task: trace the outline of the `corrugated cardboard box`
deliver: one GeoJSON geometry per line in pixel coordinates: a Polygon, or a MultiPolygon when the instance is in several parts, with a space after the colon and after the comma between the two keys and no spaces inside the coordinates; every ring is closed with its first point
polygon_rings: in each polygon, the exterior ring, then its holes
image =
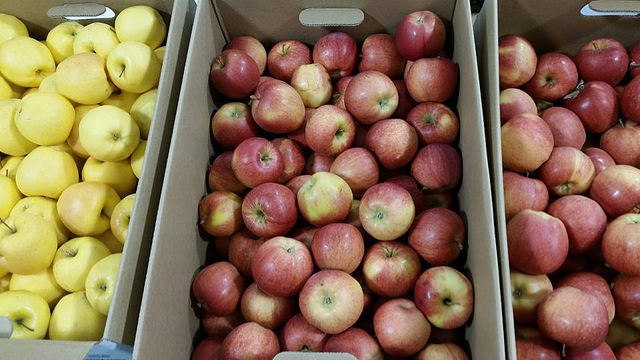
{"type": "MultiPolygon", "coordinates": [[[[197,224],[199,199],[206,194],[206,170],[213,152],[210,141],[210,118],[215,109],[209,88],[208,75],[214,56],[221,52],[228,39],[244,34],[252,35],[269,45],[283,39],[299,39],[310,44],[331,30],[345,31],[361,42],[369,34],[380,32],[394,33],[403,16],[413,11],[427,9],[435,12],[445,20],[453,47],[453,58],[460,67],[460,89],[457,107],[461,123],[460,146],[463,157],[463,181],[459,196],[462,217],[467,224],[469,249],[466,267],[474,283],[475,297],[475,312],[465,333],[474,359],[504,360],[503,328],[492,208],[475,51],[468,0],[450,1],[323,1],[319,0],[277,1],[200,0],[196,15],[164,182],[134,351],[136,359],[184,359],[191,355],[199,323],[191,308],[190,287],[194,277],[205,262],[207,243],[201,239],[197,224]],[[359,8],[364,15],[362,23],[355,27],[304,27],[299,21],[299,13],[306,8],[359,8]]],[[[305,358],[328,359],[328,355],[281,354],[277,358],[305,358]]],[[[335,19],[327,18],[325,23],[333,23],[335,19]]]]}
{"type": "MultiPolygon", "coordinates": [[[[158,10],[163,16],[168,27],[166,43],[167,47],[163,63],[154,116],[149,134],[142,175],[138,183],[137,198],[130,224],[128,238],[124,248],[119,277],[103,338],[122,343],[132,344],[135,334],[153,229],[175,112],[190,33],[195,6],[191,0],[112,0],[100,2],[117,13],[127,7],[134,5],[149,5],[158,10]]],[[[13,15],[21,19],[27,26],[31,36],[44,40],[49,29],[66,19],[49,17],[55,13],[68,15],[89,14],[81,23],[99,21],[113,24],[114,18],[91,19],[93,9],[103,12],[103,8],[94,4],[69,4],[77,1],[53,0],[31,0],[27,2],[5,1],[0,2],[0,12],[13,15]]],[[[73,342],[44,340],[32,341],[0,340],[0,359],[82,359],[94,342],[73,342]]]]}

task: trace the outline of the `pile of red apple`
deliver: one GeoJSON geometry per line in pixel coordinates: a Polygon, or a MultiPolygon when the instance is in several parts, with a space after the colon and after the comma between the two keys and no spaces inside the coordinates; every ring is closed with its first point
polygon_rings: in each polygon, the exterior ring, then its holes
{"type": "Polygon", "coordinates": [[[360,359],[407,358],[432,359],[441,354],[447,359],[465,359],[464,328],[473,310],[473,284],[454,266],[463,266],[464,223],[456,211],[456,193],[462,177],[461,156],[456,146],[460,122],[448,104],[454,103],[458,86],[458,66],[443,53],[447,33],[443,21],[430,11],[419,11],[404,17],[395,36],[377,33],[367,37],[359,48],[354,38],[344,32],[332,32],[320,38],[312,48],[296,39],[277,42],[268,53],[258,40],[249,36],[235,37],[213,61],[210,74],[214,102],[222,104],[211,119],[214,150],[217,154],[207,174],[209,193],[199,204],[199,224],[216,248],[216,261],[203,268],[193,281],[192,297],[206,337],[195,349],[192,359],[270,359],[280,351],[348,352],[360,359]]]}
{"type": "Polygon", "coordinates": [[[504,35],[499,40],[500,108],[505,209],[513,301],[518,359],[560,359],[563,352],[566,359],[640,359],[640,211],[640,75],[640,43],[629,54],[621,43],[613,39],[598,39],[590,41],[580,48],[573,57],[557,52],[546,53],[538,56],[530,43],[519,35],[504,35]]]}

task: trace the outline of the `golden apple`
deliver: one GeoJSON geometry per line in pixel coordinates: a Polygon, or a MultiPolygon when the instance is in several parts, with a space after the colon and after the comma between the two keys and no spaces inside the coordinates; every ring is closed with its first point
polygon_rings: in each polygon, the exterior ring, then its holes
{"type": "Polygon", "coordinates": [[[120,200],[120,198],[115,190],[109,186],[102,183],[92,182],[82,182],[69,186],[60,196],[57,203],[58,212],[62,221],[70,231],[79,236],[96,236],[101,234],[110,229],[110,218],[113,210],[120,200]]]}
{"type": "Polygon", "coordinates": [[[16,274],[33,274],[48,268],[51,264],[57,248],[57,244],[55,232],[52,225],[41,217],[26,213],[22,213],[3,221],[0,225],[0,266],[10,272],[16,274]]]}
{"type": "Polygon", "coordinates": [[[93,157],[99,160],[106,161],[120,161],[128,158],[133,152],[139,143],[140,137],[140,132],[138,127],[129,114],[125,111],[113,105],[103,105],[89,111],[84,117],[79,125],[79,138],[85,150],[93,157]]]}
{"type": "Polygon", "coordinates": [[[8,291],[0,293],[0,316],[8,317],[13,322],[13,331],[10,339],[43,339],[47,332],[51,313],[49,306],[46,301],[40,296],[31,292],[22,290],[17,290],[13,291],[8,291]]]}
{"type": "Polygon", "coordinates": [[[0,13],[0,45],[8,40],[12,39],[19,36],[29,36],[28,30],[23,22],[14,16],[8,14],[0,13]]]}
{"type": "Polygon", "coordinates": [[[51,148],[65,152],[72,156],[76,164],[78,171],[80,172],[84,165],[85,159],[82,158],[76,155],[68,144],[66,142],[57,145],[49,146],[51,148]]]}
{"type": "Polygon", "coordinates": [[[10,156],[5,158],[0,161],[0,175],[8,177],[15,180],[15,175],[18,167],[24,158],[23,156],[10,156]]]}
{"type": "Polygon", "coordinates": [[[0,277],[0,293],[7,291],[9,291],[10,282],[11,280],[12,274],[8,273],[2,269],[0,269],[0,275],[4,272],[6,273],[0,277]]]}
{"type": "Polygon", "coordinates": [[[125,244],[129,226],[135,202],[136,194],[134,193],[122,199],[118,205],[114,209],[111,219],[111,230],[115,237],[123,244],[125,244]]]}
{"type": "Polygon", "coordinates": [[[154,113],[158,90],[154,89],[142,94],[141,94],[131,107],[130,114],[139,127],[142,140],[143,139],[147,139],[154,113]]]}
{"type": "Polygon", "coordinates": [[[90,237],[79,237],[70,240],[63,244],[57,251],[53,261],[53,273],[58,284],[65,290],[69,292],[83,291],[87,275],[95,263],[107,256],[112,254],[106,245],[96,238],[90,237]]]}
{"type": "Polygon", "coordinates": [[[74,154],[78,157],[85,159],[89,157],[89,155],[86,151],[82,145],[79,140],[79,125],[86,113],[93,109],[98,107],[98,105],[80,105],[75,108],[75,113],[74,124],[71,131],[69,136],[67,139],[67,143],[71,148],[74,154]]]}
{"type": "Polygon", "coordinates": [[[120,253],[123,251],[124,245],[114,236],[112,231],[110,230],[109,230],[104,233],[96,237],[100,240],[108,247],[111,253],[120,253]]]}
{"type": "Polygon", "coordinates": [[[76,54],[88,52],[89,53],[96,53],[105,60],[112,50],[119,42],[114,28],[106,23],[94,22],[84,27],[78,31],[73,44],[73,53],[76,54]]]}
{"type": "Polygon", "coordinates": [[[130,161],[127,159],[115,162],[109,161],[100,161],[90,156],[85,163],[82,172],[82,181],[88,181],[101,182],[110,186],[122,197],[129,195],[135,191],[137,184],[137,179],[130,165],[130,161]]]}
{"type": "Polygon", "coordinates": [[[106,322],[106,316],[100,313],[93,308],[88,301],[84,290],[67,295],[61,299],[51,314],[49,326],[49,338],[53,340],[86,341],[97,341],[102,338],[106,322]]]}
{"type": "Polygon", "coordinates": [[[19,190],[15,182],[12,178],[0,174],[0,218],[4,219],[8,218],[11,211],[18,202],[23,196],[19,190]]]}
{"type": "Polygon", "coordinates": [[[16,126],[22,135],[30,141],[39,145],[57,145],[65,142],[69,135],[74,124],[75,111],[72,104],[62,95],[55,93],[36,92],[28,95],[22,99],[21,106],[15,120],[16,126]]]}
{"type": "Polygon", "coordinates": [[[122,90],[137,93],[143,93],[157,86],[160,77],[161,63],[150,47],[145,43],[134,41],[126,41],[117,45],[108,56],[106,61],[107,71],[112,82],[122,90]]]}
{"type": "Polygon", "coordinates": [[[24,159],[18,168],[16,174],[16,183],[21,192],[28,196],[45,196],[56,200],[64,190],[71,185],[79,182],[79,176],[77,166],[73,157],[66,152],[54,147],[40,146],[28,154],[24,159]]]}
{"type": "Polygon", "coordinates": [[[26,275],[15,274],[11,277],[10,286],[10,290],[22,290],[29,291],[42,297],[48,304],[51,309],[53,309],[57,303],[66,293],[57,283],[53,273],[52,268],[48,268],[34,274],[26,275]]]}
{"type": "Polygon", "coordinates": [[[33,93],[37,93],[39,90],[39,88],[38,87],[34,87],[32,88],[28,88],[21,94],[20,99],[22,99],[28,95],[33,93]]]}
{"type": "Polygon", "coordinates": [[[67,21],[57,25],[48,32],[45,43],[51,52],[54,59],[57,64],[61,63],[65,59],[73,54],[73,45],[77,34],[83,27],[82,25],[76,22],[67,21]]]}
{"type": "Polygon", "coordinates": [[[122,255],[121,253],[117,253],[108,256],[100,260],[92,267],[87,276],[85,284],[85,290],[87,298],[92,307],[102,314],[107,315],[111,304],[118,276],[122,255]]]}
{"type": "Polygon", "coordinates": [[[15,122],[16,116],[21,105],[22,100],[18,99],[9,99],[7,100],[0,100],[0,135],[0,152],[13,156],[21,156],[25,155],[37,147],[37,145],[30,141],[21,134],[17,127],[15,122]]]}
{"type": "Polygon", "coordinates": [[[49,198],[34,196],[36,197],[27,197],[18,201],[9,215],[10,217],[15,216],[20,213],[27,213],[41,217],[51,224],[55,230],[58,246],[66,242],[70,235],[71,235],[62,222],[57,211],[57,204],[55,200],[49,198]]]}
{"type": "Polygon", "coordinates": [[[38,92],[53,93],[60,93],[57,89],[56,78],[56,73],[54,73],[44,78],[46,79],[43,79],[38,88],[38,92]]]}
{"type": "Polygon", "coordinates": [[[80,104],[90,105],[99,103],[109,98],[112,92],[112,87],[108,79],[104,59],[95,53],[81,53],[70,56],[59,64],[57,70],[57,88],[60,93],[66,97],[80,104]]]}
{"type": "Polygon", "coordinates": [[[115,29],[119,39],[121,42],[130,41],[136,41],[145,43],[153,49],[159,47],[164,41],[166,34],[166,25],[163,18],[157,10],[149,6],[141,5],[129,7],[120,12],[116,18],[115,23],[115,29]]]}
{"type": "Polygon", "coordinates": [[[131,167],[135,175],[138,179],[141,177],[144,160],[147,142],[146,140],[141,140],[138,146],[132,155],[131,154],[130,161],[131,167]]]}
{"type": "Polygon", "coordinates": [[[55,72],[55,62],[47,46],[27,36],[18,36],[5,42],[0,45],[0,71],[6,80],[23,87],[37,87],[43,79],[55,72]]]}
{"type": "Polygon", "coordinates": [[[4,77],[0,76],[0,99],[5,100],[3,99],[8,99],[17,98],[19,97],[23,90],[20,88],[15,86],[6,80],[4,77]]]}
{"type": "Polygon", "coordinates": [[[132,106],[136,100],[140,95],[140,94],[124,91],[119,90],[113,92],[110,97],[105,100],[100,104],[105,105],[111,105],[119,107],[125,111],[130,112],[132,106]]]}
{"type": "Polygon", "coordinates": [[[166,50],[166,46],[161,46],[163,47],[156,48],[154,51],[154,52],[160,61],[160,62],[162,66],[166,50]]]}

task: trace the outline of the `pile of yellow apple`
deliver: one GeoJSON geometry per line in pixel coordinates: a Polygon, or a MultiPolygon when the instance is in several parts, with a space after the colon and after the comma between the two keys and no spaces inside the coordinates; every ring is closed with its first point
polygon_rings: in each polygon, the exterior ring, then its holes
{"type": "Polygon", "coordinates": [[[0,13],[0,316],[8,317],[13,323],[12,339],[27,339],[95,340],[102,337],[117,278],[128,227],[156,100],[166,33],[166,24],[158,12],[149,6],[132,6],[119,13],[113,26],[98,22],[84,26],[76,22],[63,22],[50,30],[44,42],[31,38],[25,25],[14,16],[0,13]]]}

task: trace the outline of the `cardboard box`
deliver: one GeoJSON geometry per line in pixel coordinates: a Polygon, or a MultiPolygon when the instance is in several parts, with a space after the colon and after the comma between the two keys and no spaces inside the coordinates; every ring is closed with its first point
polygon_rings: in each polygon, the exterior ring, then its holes
{"type": "MultiPolygon", "coordinates": [[[[270,46],[278,40],[296,38],[311,44],[320,37],[332,30],[346,31],[360,42],[369,34],[379,32],[394,33],[403,16],[413,11],[427,9],[434,11],[445,20],[453,45],[453,58],[460,67],[460,90],[457,108],[461,121],[460,143],[463,159],[463,181],[459,196],[462,217],[467,224],[469,249],[466,268],[474,283],[475,295],[475,309],[472,320],[466,329],[466,336],[474,359],[504,359],[503,330],[491,195],[475,51],[468,0],[448,1],[323,1],[317,0],[256,2],[247,0],[200,0],[196,15],[164,182],[134,351],[135,359],[185,359],[192,353],[200,324],[191,307],[190,286],[194,277],[205,263],[207,244],[200,236],[197,224],[199,200],[206,194],[206,172],[213,153],[210,140],[210,118],[216,107],[212,101],[208,80],[211,63],[229,39],[242,34],[253,35],[270,46]],[[304,27],[299,21],[330,24],[336,21],[331,15],[313,16],[299,15],[303,9],[317,8],[358,7],[362,12],[349,10],[338,11],[342,24],[354,20],[349,14],[364,14],[359,26],[325,27],[304,27]]],[[[329,354],[281,354],[277,358],[306,358],[329,359],[329,354]]]]}
{"type": "Polygon", "coordinates": [[[508,254],[506,236],[506,224],[504,212],[504,197],[502,177],[502,164],[499,108],[498,37],[507,34],[517,34],[531,41],[538,54],[553,51],[558,51],[573,55],[584,44],[590,40],[601,38],[614,38],[621,42],[629,49],[639,40],[637,33],[629,30],[638,28],[640,20],[629,16],[601,16],[621,5],[625,5],[629,15],[640,13],[640,2],[601,1],[565,1],[543,0],[534,2],[525,0],[487,0],[478,16],[474,25],[476,36],[486,127],[490,158],[491,173],[500,265],[501,286],[503,295],[502,306],[504,313],[507,354],[509,359],[516,359],[514,323],[512,309],[508,254]],[[583,16],[580,11],[587,5],[600,10],[600,16],[583,16]]]}
{"type": "MultiPolygon", "coordinates": [[[[191,0],[114,0],[101,2],[116,13],[131,5],[150,5],[161,13],[167,25],[166,51],[159,83],[155,112],[149,134],[142,175],[138,183],[137,198],[130,224],[127,242],[124,247],[120,272],[103,337],[119,343],[133,344],[137,323],[156,213],[177,102],[185,59],[195,6],[191,0]]],[[[27,4],[11,1],[0,2],[0,12],[13,15],[21,19],[27,26],[31,36],[44,40],[49,29],[66,20],[61,17],[50,17],[64,15],[85,15],[81,20],[75,20],[85,24],[96,21],[113,24],[115,18],[97,19],[92,17],[104,12],[104,6],[97,4],[70,4],[65,0],[30,0],[27,4]]],[[[43,340],[33,341],[21,341],[0,339],[0,359],[78,359],[84,357],[94,342],[74,342],[43,340]]]]}

